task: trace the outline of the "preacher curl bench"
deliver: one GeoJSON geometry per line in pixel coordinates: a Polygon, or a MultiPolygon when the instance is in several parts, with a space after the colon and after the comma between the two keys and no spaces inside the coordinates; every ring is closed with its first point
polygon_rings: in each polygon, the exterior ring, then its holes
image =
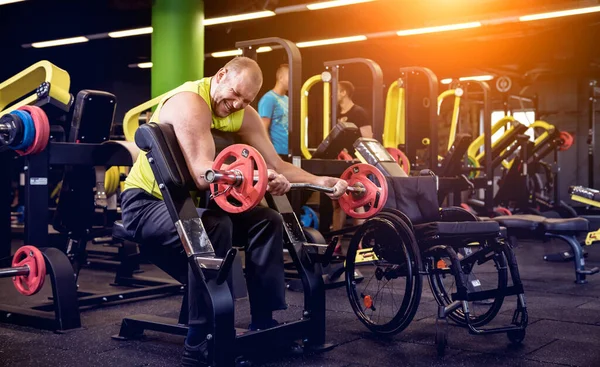
{"type": "MultiPolygon", "coordinates": [[[[265,330],[251,331],[235,329],[234,300],[227,281],[231,273],[236,274],[235,267],[236,248],[230,249],[225,258],[218,258],[197,213],[190,191],[196,189],[171,125],[150,123],[140,126],[135,135],[135,142],[147,155],[172,220],[178,232],[189,261],[189,265],[203,290],[202,309],[206,311],[207,326],[208,364],[212,366],[233,366],[238,355],[259,350],[271,350],[274,344],[302,340],[305,349],[326,350],[334,347],[325,343],[325,292],[320,263],[327,263],[333,252],[333,246],[308,244],[304,234],[286,196],[271,196],[267,194],[265,198],[270,207],[278,211],[283,218],[285,231],[284,244],[290,255],[301,279],[304,290],[304,308],[299,319],[265,330]]],[[[124,318],[117,339],[141,338],[145,329],[180,335],[187,335],[187,295],[184,295],[179,320],[149,315],[138,315],[124,318]]],[[[117,222],[113,231],[113,237],[131,241],[133,236],[117,222]]]]}

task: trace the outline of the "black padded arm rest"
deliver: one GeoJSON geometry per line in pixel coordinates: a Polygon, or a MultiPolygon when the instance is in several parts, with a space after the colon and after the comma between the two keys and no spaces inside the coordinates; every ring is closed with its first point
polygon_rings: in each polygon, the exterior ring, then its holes
{"type": "Polygon", "coordinates": [[[195,185],[190,173],[176,137],[172,124],[157,124],[152,122],[143,125],[138,128],[135,135],[135,142],[140,149],[152,155],[161,177],[156,177],[159,182],[164,184],[169,188],[176,187],[193,189],[195,185]]]}
{"type": "MultiPolygon", "coordinates": [[[[523,134],[527,129],[527,126],[516,121],[512,123],[514,128],[510,133],[506,134],[499,140],[497,144],[492,150],[492,161],[499,155],[509,146],[515,142],[519,134],[523,134]]],[[[484,163],[484,158],[480,159],[480,163],[484,163]]]]}
{"type": "Polygon", "coordinates": [[[344,149],[347,149],[351,155],[354,151],[353,144],[361,136],[359,128],[355,124],[348,122],[341,122],[336,124],[327,137],[318,147],[312,157],[316,159],[337,159],[338,154],[344,149]]]}
{"type": "Polygon", "coordinates": [[[476,216],[470,212],[460,207],[456,207],[448,207],[440,209],[441,218],[440,222],[454,222],[475,221],[480,221],[480,219],[476,216]]]}
{"type": "Polygon", "coordinates": [[[472,137],[468,134],[457,134],[452,146],[450,150],[446,154],[443,159],[439,173],[440,177],[448,177],[460,175],[462,173],[463,159],[472,141],[472,137]]]}

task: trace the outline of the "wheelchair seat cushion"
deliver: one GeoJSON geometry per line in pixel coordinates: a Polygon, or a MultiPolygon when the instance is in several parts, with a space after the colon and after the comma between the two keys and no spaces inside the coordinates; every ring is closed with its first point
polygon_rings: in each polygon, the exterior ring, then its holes
{"type": "Polygon", "coordinates": [[[509,229],[515,229],[531,231],[535,231],[539,230],[542,225],[547,218],[541,216],[524,214],[522,215],[518,215],[500,216],[489,219],[496,222],[505,227],[509,229]]]}
{"type": "Polygon", "coordinates": [[[130,234],[124,227],[122,221],[115,221],[113,226],[112,229],[112,234],[113,238],[123,240],[134,242],[133,238],[130,234]]]}
{"type": "Polygon", "coordinates": [[[561,219],[547,218],[544,223],[544,230],[548,232],[558,233],[565,232],[587,232],[589,229],[588,223],[589,224],[588,220],[584,218],[579,217],[577,218],[563,218],[561,219]]]}
{"type": "Polygon", "coordinates": [[[432,222],[416,225],[414,226],[417,239],[419,240],[436,236],[444,237],[474,235],[498,235],[500,231],[500,225],[496,222],[432,222]]]}

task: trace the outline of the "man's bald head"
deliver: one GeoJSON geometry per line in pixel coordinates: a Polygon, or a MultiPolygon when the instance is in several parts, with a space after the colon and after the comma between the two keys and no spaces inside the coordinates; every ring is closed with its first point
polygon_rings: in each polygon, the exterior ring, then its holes
{"type": "Polygon", "coordinates": [[[214,114],[220,117],[224,117],[244,108],[254,100],[259,92],[263,82],[263,77],[261,69],[253,59],[241,56],[233,59],[223,66],[215,75],[211,84],[211,101],[214,114]]]}
{"type": "Polygon", "coordinates": [[[256,61],[250,58],[242,56],[234,58],[227,63],[223,68],[227,70],[232,72],[232,77],[239,76],[241,73],[250,82],[254,85],[258,87],[259,90],[262,85],[263,79],[262,71],[256,61]]]}

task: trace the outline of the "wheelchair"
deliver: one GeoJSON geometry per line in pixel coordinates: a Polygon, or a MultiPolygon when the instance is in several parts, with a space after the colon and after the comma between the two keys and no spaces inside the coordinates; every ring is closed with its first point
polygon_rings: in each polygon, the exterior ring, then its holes
{"type": "Polygon", "coordinates": [[[468,329],[469,333],[477,335],[497,333],[506,333],[510,342],[517,344],[524,340],[528,321],[524,292],[516,259],[504,228],[496,221],[482,221],[464,209],[456,207],[440,208],[438,201],[438,178],[429,171],[420,176],[402,177],[393,174],[394,169],[379,162],[368,162],[377,165],[387,176],[389,191],[386,207],[377,215],[367,220],[355,233],[350,243],[346,259],[346,288],[351,306],[360,321],[371,331],[380,335],[391,335],[401,332],[411,323],[418,309],[422,294],[423,276],[426,276],[437,305],[435,344],[439,355],[444,355],[448,340],[448,320],[468,329]],[[508,296],[516,296],[517,304],[510,325],[498,327],[486,327],[498,314],[508,296]],[[360,283],[354,277],[357,267],[364,278],[360,283]]]}

